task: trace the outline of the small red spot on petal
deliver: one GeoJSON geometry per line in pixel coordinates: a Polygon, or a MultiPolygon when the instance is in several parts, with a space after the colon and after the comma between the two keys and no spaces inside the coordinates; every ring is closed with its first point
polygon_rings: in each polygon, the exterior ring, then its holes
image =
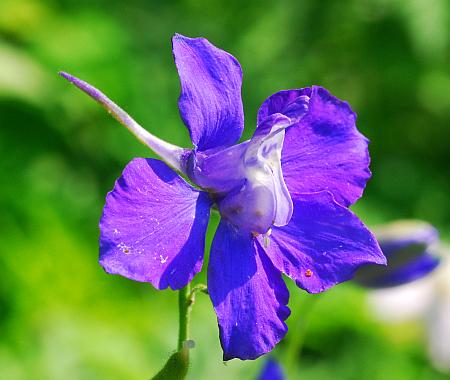
{"type": "Polygon", "coordinates": [[[310,269],[307,269],[305,273],[305,276],[309,278],[310,277],[314,274],[313,273],[310,269]]]}

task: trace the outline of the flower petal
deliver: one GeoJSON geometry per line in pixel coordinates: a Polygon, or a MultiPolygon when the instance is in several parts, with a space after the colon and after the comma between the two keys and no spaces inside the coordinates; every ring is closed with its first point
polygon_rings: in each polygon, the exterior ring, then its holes
{"type": "Polygon", "coordinates": [[[158,289],[163,289],[169,286],[173,289],[179,289],[185,286],[201,268],[204,253],[205,235],[208,222],[211,202],[207,194],[196,190],[189,185],[163,162],[153,159],[136,158],[127,165],[112,191],[108,194],[100,223],[100,263],[108,273],[117,274],[138,281],[149,282],[158,289]]]}
{"type": "Polygon", "coordinates": [[[228,147],[224,149],[215,149],[203,152],[193,151],[188,162],[188,175],[194,183],[203,188],[219,194],[224,194],[243,185],[245,181],[245,174],[243,165],[245,153],[250,141],[245,142],[228,147]]]}
{"type": "Polygon", "coordinates": [[[293,208],[291,197],[283,177],[281,162],[281,157],[285,133],[285,129],[292,125],[293,121],[282,114],[272,114],[259,124],[252,139],[248,150],[245,156],[250,156],[249,163],[247,163],[247,173],[252,174],[256,178],[260,177],[262,172],[269,172],[272,180],[273,192],[275,196],[276,208],[273,224],[277,226],[283,226],[287,224],[292,216],[293,208]],[[260,164],[264,164],[264,170],[252,168],[252,156],[257,156],[260,164]],[[251,153],[253,145],[256,149],[256,154],[251,153]]]}
{"type": "Polygon", "coordinates": [[[408,283],[423,277],[431,272],[439,266],[440,259],[434,251],[439,239],[438,231],[432,226],[425,222],[412,220],[404,221],[397,221],[386,224],[376,229],[376,236],[382,250],[388,261],[388,266],[384,267],[371,265],[367,265],[359,269],[354,279],[359,284],[367,287],[376,288],[392,287],[408,283]]]}
{"type": "Polygon", "coordinates": [[[419,255],[430,246],[439,242],[439,233],[435,227],[424,221],[410,219],[412,220],[399,220],[384,224],[374,229],[375,234],[386,257],[391,258],[401,253],[401,250],[408,248],[413,248],[409,253],[408,258],[413,258],[413,254],[415,253],[419,255]]]}
{"type": "Polygon", "coordinates": [[[295,280],[298,286],[311,293],[319,293],[341,282],[351,279],[355,271],[359,266],[370,263],[377,264],[386,264],[386,260],[382,253],[374,236],[352,212],[335,201],[330,192],[323,192],[297,195],[294,199],[294,212],[290,223],[283,227],[273,227],[270,243],[265,249],[273,264],[281,271],[295,280]]]}
{"type": "Polygon", "coordinates": [[[285,180],[291,193],[306,193],[326,190],[331,192],[338,203],[347,206],[351,205],[362,195],[365,185],[371,174],[368,167],[370,162],[367,146],[369,141],[356,129],[356,116],[347,103],[336,98],[323,88],[314,85],[311,89],[306,88],[298,90],[283,91],[273,95],[264,102],[259,112],[259,118],[277,112],[285,114],[292,118],[293,113],[299,118],[297,125],[287,129],[282,154],[282,167],[285,180]],[[304,100],[309,94],[309,103],[304,100]],[[306,107],[308,112],[303,112],[306,107]]]}
{"type": "Polygon", "coordinates": [[[265,100],[258,111],[257,124],[260,125],[267,117],[276,113],[281,113],[289,117],[290,119],[298,121],[307,113],[308,109],[309,100],[311,93],[311,88],[301,88],[303,89],[286,90],[280,91],[272,95],[265,100]]]}
{"type": "Polygon", "coordinates": [[[257,380],[284,380],[285,378],[284,372],[282,367],[278,362],[273,359],[268,359],[265,363],[260,375],[257,380]]]}
{"type": "Polygon", "coordinates": [[[284,322],[290,314],[287,305],[289,294],[281,275],[274,267],[263,251],[256,245],[252,236],[237,229],[222,218],[213,241],[208,271],[208,288],[218,319],[221,343],[224,353],[224,361],[234,358],[247,359],[254,359],[268,352],[283,338],[287,331],[287,327],[284,322]]]}
{"type": "Polygon", "coordinates": [[[384,271],[379,271],[371,265],[364,266],[360,269],[355,277],[356,282],[364,286],[371,288],[384,288],[402,285],[419,279],[427,275],[436,269],[440,263],[440,259],[429,252],[422,252],[424,253],[420,256],[400,267],[390,268],[391,262],[388,258],[388,265],[384,271]]]}
{"type": "Polygon", "coordinates": [[[241,95],[242,71],[238,61],[230,54],[217,48],[204,38],[190,38],[177,34],[172,39],[174,57],[181,83],[181,93],[179,99],[179,108],[181,117],[189,130],[192,142],[201,151],[221,146],[228,146],[234,144],[241,136],[244,124],[243,109],[241,95]]]}

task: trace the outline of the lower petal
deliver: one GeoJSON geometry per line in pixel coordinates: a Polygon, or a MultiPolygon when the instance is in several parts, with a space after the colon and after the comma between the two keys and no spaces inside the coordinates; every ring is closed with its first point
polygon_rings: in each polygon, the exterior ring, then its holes
{"type": "Polygon", "coordinates": [[[247,359],[254,359],[268,352],[283,338],[287,331],[287,327],[284,322],[290,314],[287,304],[289,296],[288,291],[280,273],[272,264],[264,252],[256,244],[251,234],[242,232],[224,220],[221,220],[212,245],[208,273],[208,288],[218,319],[220,331],[220,338],[224,354],[224,361],[234,358],[247,359]]]}
{"type": "Polygon", "coordinates": [[[369,264],[386,264],[386,260],[380,249],[374,236],[351,211],[337,203],[329,192],[302,194],[294,196],[294,213],[289,224],[283,227],[273,227],[270,243],[265,249],[267,254],[278,269],[295,280],[298,286],[311,293],[319,293],[337,284],[352,278],[356,269],[362,265],[369,264]]]}
{"type": "Polygon", "coordinates": [[[118,274],[137,281],[149,282],[158,289],[163,289],[169,286],[173,289],[179,289],[185,286],[201,268],[203,259],[206,229],[208,224],[211,202],[207,194],[196,190],[188,184],[163,162],[152,159],[137,158],[131,161],[124,170],[122,175],[117,181],[113,190],[108,194],[100,223],[100,263],[108,273],[118,274]]]}

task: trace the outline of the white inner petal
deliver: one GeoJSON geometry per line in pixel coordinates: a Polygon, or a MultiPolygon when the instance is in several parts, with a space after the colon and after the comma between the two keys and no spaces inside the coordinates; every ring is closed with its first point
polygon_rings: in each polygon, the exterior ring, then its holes
{"type": "Polygon", "coordinates": [[[252,140],[247,150],[244,158],[246,170],[246,178],[256,186],[257,184],[270,188],[274,195],[275,205],[275,213],[273,223],[276,226],[282,226],[288,224],[293,212],[293,204],[288,190],[283,177],[281,165],[281,155],[285,133],[285,129],[289,124],[288,120],[283,121],[274,125],[269,134],[252,140]]]}

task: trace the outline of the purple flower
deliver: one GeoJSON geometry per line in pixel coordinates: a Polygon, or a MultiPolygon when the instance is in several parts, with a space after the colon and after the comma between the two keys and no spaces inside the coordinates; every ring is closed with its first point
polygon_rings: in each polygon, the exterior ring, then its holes
{"type": "Polygon", "coordinates": [[[388,260],[388,265],[385,267],[367,265],[359,269],[354,279],[358,283],[364,286],[372,288],[381,288],[397,286],[408,283],[423,277],[432,272],[440,264],[440,258],[435,252],[439,239],[438,231],[432,226],[426,222],[409,220],[407,221],[397,221],[384,225],[376,230],[376,236],[383,252],[388,260]]]}
{"type": "Polygon", "coordinates": [[[370,175],[367,141],[356,129],[355,116],[349,105],[319,86],[278,92],[267,99],[259,109],[256,131],[250,140],[235,145],[241,136],[244,124],[241,91],[242,72],[238,61],[203,38],[189,38],[175,34],[173,41],[173,52],[181,83],[180,114],[189,131],[194,149],[184,149],[162,141],[143,129],[124,111],[92,86],[65,73],[60,73],[103,105],[141,140],[156,152],[166,163],[153,159],[137,158],[129,163],[107,198],[100,224],[100,263],[107,272],[150,283],[158,289],[183,287],[201,270],[205,245],[205,236],[211,206],[218,209],[221,219],[212,244],[208,270],[208,289],[218,320],[224,359],[254,359],[271,350],[287,333],[285,321],[290,313],[287,306],[289,294],[281,273],[293,278],[298,286],[311,293],[318,293],[352,277],[357,267],[368,263],[385,264],[385,259],[373,235],[348,208],[359,198],[370,175]],[[191,186],[167,164],[189,179],[196,187],[191,186]]]}
{"type": "Polygon", "coordinates": [[[258,378],[258,380],[283,380],[285,379],[285,375],[283,369],[279,363],[273,359],[268,359],[265,363],[260,374],[258,378]]]}

